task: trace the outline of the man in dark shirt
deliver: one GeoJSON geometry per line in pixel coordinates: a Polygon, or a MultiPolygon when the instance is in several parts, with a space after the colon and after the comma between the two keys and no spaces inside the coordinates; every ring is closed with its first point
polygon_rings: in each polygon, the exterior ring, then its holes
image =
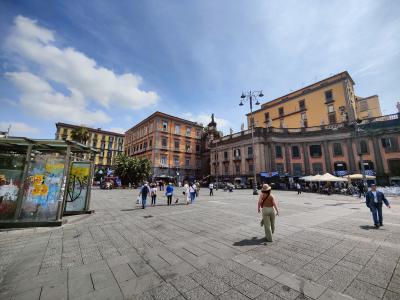
{"type": "Polygon", "coordinates": [[[369,207],[373,217],[374,224],[376,228],[379,228],[379,226],[383,226],[383,221],[382,210],[383,202],[389,208],[391,208],[389,202],[386,198],[382,192],[376,190],[376,186],[377,185],[373,184],[371,186],[371,190],[366,193],[366,203],[367,207],[369,207]]]}

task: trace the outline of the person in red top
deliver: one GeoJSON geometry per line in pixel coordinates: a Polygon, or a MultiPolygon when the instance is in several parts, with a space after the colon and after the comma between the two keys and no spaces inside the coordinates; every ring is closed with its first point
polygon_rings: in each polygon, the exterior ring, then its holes
{"type": "Polygon", "coordinates": [[[258,213],[262,212],[262,217],[261,226],[264,226],[265,233],[265,237],[267,242],[272,242],[272,235],[275,230],[275,211],[277,216],[279,216],[279,211],[276,202],[274,198],[271,194],[271,187],[267,184],[263,184],[260,195],[258,203],[258,213]]]}

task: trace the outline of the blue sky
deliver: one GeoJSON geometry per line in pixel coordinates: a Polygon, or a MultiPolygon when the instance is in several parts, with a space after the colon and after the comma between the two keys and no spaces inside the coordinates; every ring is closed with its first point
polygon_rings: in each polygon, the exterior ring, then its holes
{"type": "Polygon", "coordinates": [[[360,96],[379,95],[383,114],[395,113],[395,103],[400,100],[400,1],[208,1],[204,0],[194,1],[37,1],[2,0],[0,4],[0,131],[12,123],[12,135],[54,138],[55,122],[60,121],[122,131],[127,129],[156,110],[206,123],[213,112],[217,122],[226,134],[231,126],[236,132],[245,121],[248,106],[238,107],[241,91],[251,89],[263,89],[265,102],[347,69],[356,83],[356,94],[360,96]]]}

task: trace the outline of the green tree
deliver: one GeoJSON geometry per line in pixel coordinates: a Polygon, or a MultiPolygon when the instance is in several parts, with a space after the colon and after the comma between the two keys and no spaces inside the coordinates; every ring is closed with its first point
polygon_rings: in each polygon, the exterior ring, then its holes
{"type": "Polygon", "coordinates": [[[71,132],[71,138],[75,141],[84,144],[88,141],[90,136],[89,133],[89,129],[84,126],[80,126],[76,128],[74,128],[71,132]]]}
{"type": "Polygon", "coordinates": [[[151,175],[151,164],[150,160],[144,158],[140,158],[130,157],[125,154],[120,154],[117,158],[114,167],[114,174],[120,178],[123,185],[128,185],[129,183],[136,184],[143,180],[147,180],[151,175]]]}

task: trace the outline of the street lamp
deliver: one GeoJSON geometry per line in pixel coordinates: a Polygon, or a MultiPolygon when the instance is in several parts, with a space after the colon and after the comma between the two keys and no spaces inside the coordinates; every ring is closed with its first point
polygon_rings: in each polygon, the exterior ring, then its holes
{"type": "Polygon", "coordinates": [[[363,184],[364,188],[367,186],[367,182],[366,177],[364,163],[363,159],[363,155],[361,149],[360,141],[359,136],[359,132],[363,130],[359,127],[359,124],[363,121],[359,119],[358,119],[353,123],[355,130],[355,136],[357,145],[356,149],[357,149],[360,161],[360,167],[362,175],[363,184]]]}
{"type": "Polygon", "coordinates": [[[256,100],[255,105],[261,105],[257,98],[260,98],[264,96],[262,92],[263,91],[250,91],[247,93],[243,93],[242,91],[241,99],[239,105],[240,106],[244,106],[243,102],[248,101],[250,106],[251,118],[250,117],[251,129],[252,146],[253,160],[253,195],[258,195],[257,188],[256,170],[255,157],[254,136],[254,125],[253,104],[253,100],[256,100]]]}

